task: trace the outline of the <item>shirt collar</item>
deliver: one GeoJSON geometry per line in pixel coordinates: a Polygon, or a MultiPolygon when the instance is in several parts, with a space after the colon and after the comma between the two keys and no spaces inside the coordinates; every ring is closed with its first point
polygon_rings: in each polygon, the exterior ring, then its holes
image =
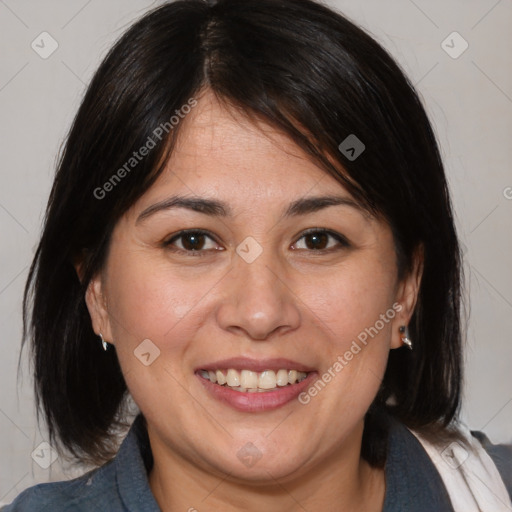
{"type": "Polygon", "coordinates": [[[423,512],[433,510],[441,512],[453,512],[453,508],[445,486],[437,470],[428,455],[414,435],[400,422],[390,418],[387,456],[385,468],[386,490],[383,512],[393,512],[399,510],[406,510],[410,512],[423,512]]]}
{"type": "Polygon", "coordinates": [[[117,485],[122,500],[127,510],[135,512],[159,512],[160,509],[151,491],[148,480],[148,475],[153,463],[144,417],[140,413],[134,421],[127,436],[121,445],[115,460],[117,485]]]}

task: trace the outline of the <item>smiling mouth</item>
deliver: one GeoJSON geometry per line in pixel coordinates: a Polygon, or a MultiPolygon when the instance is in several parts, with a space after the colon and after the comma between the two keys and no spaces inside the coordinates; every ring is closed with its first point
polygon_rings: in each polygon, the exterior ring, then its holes
{"type": "Polygon", "coordinates": [[[198,373],[200,377],[211,382],[221,387],[228,388],[238,392],[261,393],[270,392],[289,387],[306,379],[310,372],[299,371],[291,369],[267,370],[259,372],[244,369],[240,370],[229,368],[231,369],[219,369],[214,371],[201,369],[198,373]]]}

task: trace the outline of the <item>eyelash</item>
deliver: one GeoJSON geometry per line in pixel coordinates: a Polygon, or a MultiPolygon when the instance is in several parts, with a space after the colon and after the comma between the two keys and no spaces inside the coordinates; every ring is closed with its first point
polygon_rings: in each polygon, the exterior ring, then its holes
{"type": "Polygon", "coordinates": [[[338,248],[346,248],[350,247],[350,244],[346,238],[342,235],[333,231],[323,228],[310,228],[301,234],[301,235],[297,240],[294,245],[300,240],[306,236],[314,234],[327,235],[332,238],[338,242],[338,246],[332,247],[327,249],[313,250],[309,250],[310,252],[325,253],[335,251],[340,249],[338,248]]]}
{"type": "MultiPolygon", "coordinates": [[[[163,247],[171,250],[176,253],[194,257],[205,257],[213,249],[201,250],[189,250],[173,247],[174,242],[188,235],[192,235],[205,236],[211,239],[213,242],[218,243],[210,232],[200,229],[190,229],[181,231],[162,243],[163,247]]],[[[294,244],[305,237],[314,234],[321,235],[325,234],[334,239],[338,242],[338,246],[327,248],[329,249],[305,249],[310,252],[315,253],[327,253],[335,251],[341,248],[346,248],[350,247],[350,244],[345,237],[335,232],[322,228],[310,228],[301,234],[301,235],[294,244]]]]}
{"type": "Polygon", "coordinates": [[[162,243],[164,247],[171,250],[176,253],[194,257],[201,257],[208,256],[208,252],[212,250],[187,250],[179,248],[173,247],[171,246],[175,241],[188,235],[194,235],[205,236],[209,238],[216,243],[215,237],[209,232],[204,230],[198,229],[190,229],[181,231],[167,240],[162,243]]]}

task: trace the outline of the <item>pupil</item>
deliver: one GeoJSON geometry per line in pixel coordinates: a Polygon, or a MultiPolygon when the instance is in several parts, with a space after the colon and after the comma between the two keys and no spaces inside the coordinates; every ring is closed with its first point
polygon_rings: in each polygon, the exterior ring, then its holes
{"type": "Polygon", "coordinates": [[[307,243],[308,248],[311,249],[319,249],[324,248],[326,244],[328,239],[327,234],[323,233],[319,233],[315,234],[309,235],[308,234],[307,241],[312,243],[307,243]]]}
{"type": "Polygon", "coordinates": [[[184,237],[183,244],[184,248],[188,250],[197,250],[201,248],[204,242],[204,235],[199,234],[189,234],[184,237]]]}

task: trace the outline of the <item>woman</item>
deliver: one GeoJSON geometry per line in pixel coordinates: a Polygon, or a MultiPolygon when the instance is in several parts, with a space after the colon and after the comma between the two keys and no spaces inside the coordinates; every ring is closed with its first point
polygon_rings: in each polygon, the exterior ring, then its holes
{"type": "Polygon", "coordinates": [[[33,347],[37,396],[53,443],[99,468],[74,481],[40,485],[23,492],[6,510],[285,511],[509,510],[512,489],[510,448],[493,446],[482,433],[472,434],[457,422],[461,388],[461,259],[444,171],[433,132],[415,91],[393,60],[372,38],[341,16],[310,0],[221,0],[215,3],[186,0],[166,4],[145,16],[119,40],[97,71],[73,123],[51,193],[43,234],[28,279],[25,298],[26,333],[33,347]],[[132,397],[140,411],[120,449],[116,440],[132,397]]]}

